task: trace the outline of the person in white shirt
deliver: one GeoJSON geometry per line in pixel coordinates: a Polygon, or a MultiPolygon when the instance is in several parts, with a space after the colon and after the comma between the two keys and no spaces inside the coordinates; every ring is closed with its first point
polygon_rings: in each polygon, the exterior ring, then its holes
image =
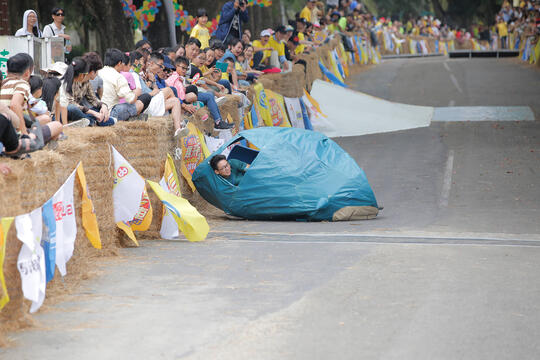
{"type": "Polygon", "coordinates": [[[42,33],[39,29],[38,19],[36,11],[29,9],[31,10],[26,10],[23,16],[23,24],[22,28],[18,29],[14,36],[28,36],[43,37],[42,33]]]}
{"type": "Polygon", "coordinates": [[[70,42],[70,36],[65,33],[65,25],[62,24],[65,18],[65,12],[63,8],[58,7],[54,7],[51,11],[51,15],[53,20],[53,22],[45,26],[43,30],[43,37],[47,38],[52,37],[60,37],[65,39],[66,47],[66,52],[69,53],[72,49],[70,42]]]}
{"type": "Polygon", "coordinates": [[[106,51],[104,58],[104,68],[99,70],[98,74],[103,80],[103,94],[101,100],[110,110],[110,116],[122,121],[129,120],[146,120],[149,115],[143,113],[151,102],[151,95],[147,94],[141,94],[141,89],[137,89],[131,90],[127,80],[124,76],[120,74],[124,66],[123,61],[124,54],[119,49],[111,48],[106,51]],[[120,99],[124,99],[126,101],[120,104],[120,99]]]}

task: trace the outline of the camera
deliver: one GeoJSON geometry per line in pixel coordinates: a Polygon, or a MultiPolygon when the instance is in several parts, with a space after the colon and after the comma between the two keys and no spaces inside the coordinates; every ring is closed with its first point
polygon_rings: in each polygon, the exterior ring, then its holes
{"type": "Polygon", "coordinates": [[[247,5],[246,4],[245,0],[239,0],[239,7],[243,7],[247,5]]]}

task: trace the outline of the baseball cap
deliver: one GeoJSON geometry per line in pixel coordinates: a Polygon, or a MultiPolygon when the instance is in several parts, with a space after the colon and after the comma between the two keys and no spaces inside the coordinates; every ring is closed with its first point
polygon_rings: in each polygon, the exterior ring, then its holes
{"type": "Polygon", "coordinates": [[[271,36],[271,32],[267,29],[263,30],[260,34],[261,37],[267,36],[271,36]]]}
{"type": "Polygon", "coordinates": [[[285,29],[287,32],[292,31],[294,31],[294,29],[291,25],[287,25],[286,24],[285,29]]]}

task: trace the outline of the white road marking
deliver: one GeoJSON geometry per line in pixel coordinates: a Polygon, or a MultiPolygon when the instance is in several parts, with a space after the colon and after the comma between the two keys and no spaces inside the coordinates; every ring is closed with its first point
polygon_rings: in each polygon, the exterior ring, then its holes
{"type": "Polygon", "coordinates": [[[445,67],[448,72],[451,72],[451,70],[448,64],[446,63],[448,62],[443,62],[443,66],[445,67]]]}
{"type": "Polygon", "coordinates": [[[454,150],[450,150],[448,156],[443,180],[443,184],[439,204],[440,208],[448,206],[449,197],[451,188],[454,156],[454,150]]]}
{"type": "Polygon", "coordinates": [[[451,81],[452,81],[457,90],[461,93],[463,93],[463,91],[460,86],[455,76],[453,75],[455,74],[450,74],[451,81]]]}

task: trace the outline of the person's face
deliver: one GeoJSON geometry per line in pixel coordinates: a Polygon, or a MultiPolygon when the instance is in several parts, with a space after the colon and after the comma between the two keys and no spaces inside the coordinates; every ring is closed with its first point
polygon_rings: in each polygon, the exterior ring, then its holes
{"type": "Polygon", "coordinates": [[[179,75],[183,77],[184,76],[185,76],[189,67],[186,65],[182,63],[180,63],[176,65],[176,71],[178,74],[179,75]]]}
{"type": "Polygon", "coordinates": [[[42,95],[42,88],[40,88],[38,89],[32,93],[32,96],[37,99],[40,99],[42,95]]]}
{"type": "Polygon", "coordinates": [[[285,40],[288,41],[291,37],[293,33],[292,31],[287,31],[286,33],[285,40]]]}
{"type": "Polygon", "coordinates": [[[227,160],[223,159],[224,160],[220,160],[217,164],[217,170],[214,170],[216,174],[220,175],[223,177],[228,178],[231,174],[231,169],[230,165],[227,160]]]}
{"type": "Polygon", "coordinates": [[[314,8],[315,4],[314,2],[309,2],[308,1],[307,6],[310,10],[314,8]]]}
{"type": "Polygon", "coordinates": [[[185,49],[182,47],[181,47],[176,51],[176,55],[177,57],[180,56],[185,56],[185,49]]]}
{"type": "Polygon", "coordinates": [[[34,12],[30,12],[28,16],[27,17],[27,23],[28,25],[33,27],[37,22],[37,16],[34,12]]]}
{"type": "Polygon", "coordinates": [[[150,52],[152,52],[152,48],[150,44],[146,43],[142,46],[140,47],[147,50],[150,52]]]}
{"type": "Polygon", "coordinates": [[[242,36],[242,41],[246,43],[249,43],[250,42],[250,38],[245,32],[242,36]]]}
{"type": "Polygon", "coordinates": [[[270,37],[271,36],[266,35],[268,36],[262,36],[261,38],[261,42],[264,46],[267,43],[270,37]]]}
{"type": "Polygon", "coordinates": [[[208,17],[206,16],[202,16],[198,18],[198,23],[201,25],[205,25],[208,21],[208,17]]]}
{"type": "Polygon", "coordinates": [[[249,48],[248,46],[244,52],[245,56],[247,59],[251,59],[253,56],[253,47],[249,46],[249,48]]]}
{"type": "Polygon", "coordinates": [[[210,50],[206,52],[206,60],[205,65],[209,66],[210,65],[211,65],[214,60],[214,51],[212,50],[210,50]]]}
{"type": "Polygon", "coordinates": [[[200,49],[194,44],[190,44],[185,47],[185,55],[189,60],[193,60],[199,53],[200,49]]]}
{"type": "Polygon", "coordinates": [[[52,14],[52,17],[54,22],[58,22],[62,23],[64,19],[64,10],[60,9],[54,14],[52,14]]]}
{"type": "Polygon", "coordinates": [[[88,79],[90,80],[94,80],[96,78],[97,74],[97,72],[92,70],[92,72],[91,70],[88,74],[88,79]]]}
{"type": "Polygon", "coordinates": [[[214,54],[216,59],[218,59],[222,58],[225,52],[221,49],[215,49],[214,54]]]}
{"type": "Polygon", "coordinates": [[[230,63],[228,60],[227,64],[228,64],[227,72],[229,73],[233,73],[234,69],[235,70],[234,64],[231,60],[230,63]]]}
{"type": "Polygon", "coordinates": [[[152,73],[157,74],[161,71],[162,71],[164,67],[163,64],[163,60],[159,60],[155,61],[152,60],[148,62],[147,67],[148,71],[149,71],[152,73]]]}
{"type": "Polygon", "coordinates": [[[202,66],[205,63],[206,59],[206,54],[203,52],[201,52],[195,59],[194,64],[198,67],[202,66]]]}
{"type": "Polygon", "coordinates": [[[231,52],[236,56],[240,55],[241,54],[243,50],[243,46],[241,42],[239,42],[231,48],[231,52]]]}

